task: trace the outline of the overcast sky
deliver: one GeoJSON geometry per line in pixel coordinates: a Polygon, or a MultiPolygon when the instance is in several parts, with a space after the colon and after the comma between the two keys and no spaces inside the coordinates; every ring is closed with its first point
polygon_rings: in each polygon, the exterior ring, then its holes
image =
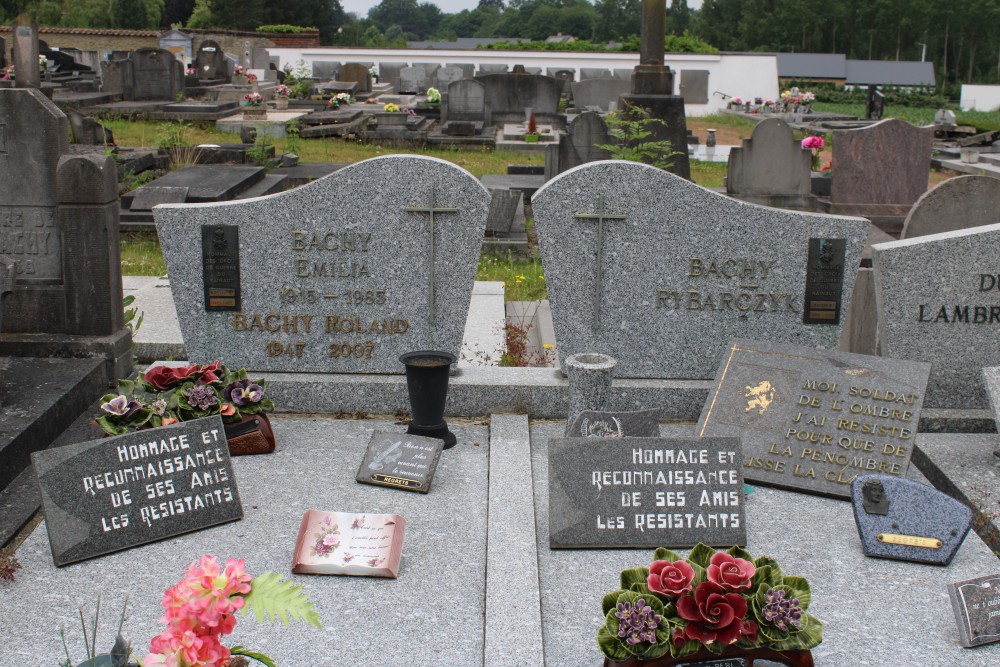
{"type": "MultiPolygon", "coordinates": [[[[438,0],[432,4],[435,4],[441,9],[443,13],[451,14],[459,12],[465,9],[472,9],[478,6],[479,0],[438,0]]],[[[380,3],[381,0],[341,0],[341,4],[346,12],[358,14],[362,18],[366,17],[370,8],[380,3]]],[[[692,9],[700,8],[702,0],[687,0],[688,6],[692,9]]],[[[418,2],[422,2],[426,0],[418,0],[418,2]]],[[[666,5],[669,7],[669,0],[666,5]]]]}

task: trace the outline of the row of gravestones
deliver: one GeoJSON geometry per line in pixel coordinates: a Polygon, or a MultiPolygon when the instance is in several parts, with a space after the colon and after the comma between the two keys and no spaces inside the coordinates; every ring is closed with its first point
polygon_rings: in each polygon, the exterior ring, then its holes
{"type": "MultiPolygon", "coordinates": [[[[478,68],[472,63],[408,62],[381,61],[376,64],[372,62],[354,62],[368,69],[375,65],[380,79],[395,84],[402,69],[409,67],[423,70],[425,81],[443,80],[449,82],[457,79],[454,70],[461,70],[461,78],[471,78],[482,75],[507,73],[511,70],[507,65],[481,64],[478,68]],[[444,74],[440,73],[441,69],[450,70],[444,74]]],[[[601,68],[580,68],[579,73],[579,81],[606,79],[622,81],[631,81],[632,68],[605,69],[601,68]]],[[[313,78],[320,80],[329,80],[337,78],[340,71],[345,65],[340,61],[319,61],[311,62],[313,78]]],[[[576,80],[577,70],[573,68],[546,68],[545,75],[571,82],[576,80]]],[[[523,68],[523,73],[532,74],[542,74],[542,68],[523,68]]]]}

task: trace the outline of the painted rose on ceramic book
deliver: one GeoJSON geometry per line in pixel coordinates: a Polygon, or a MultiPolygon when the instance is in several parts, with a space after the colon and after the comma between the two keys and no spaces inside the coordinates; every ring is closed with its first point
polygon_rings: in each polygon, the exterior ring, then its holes
{"type": "Polygon", "coordinates": [[[293,557],[293,573],[330,574],[397,578],[405,530],[405,518],[396,514],[380,514],[329,512],[309,509],[303,516],[293,557]]]}

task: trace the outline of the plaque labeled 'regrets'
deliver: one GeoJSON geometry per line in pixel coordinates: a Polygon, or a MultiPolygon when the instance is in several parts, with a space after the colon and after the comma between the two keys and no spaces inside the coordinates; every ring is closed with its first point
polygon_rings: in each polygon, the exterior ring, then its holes
{"type": "Polygon", "coordinates": [[[444,444],[442,439],[405,434],[374,432],[356,477],[358,482],[391,487],[424,493],[428,493],[444,444]]]}
{"type": "Polygon", "coordinates": [[[841,299],[843,291],[844,267],[846,250],[846,239],[810,238],[809,245],[805,292],[803,303],[803,324],[838,324],[840,320],[841,299]]]}
{"type": "Polygon", "coordinates": [[[202,250],[205,311],[240,311],[242,307],[239,252],[239,228],[234,225],[204,225],[202,229],[202,250]]]}
{"type": "Polygon", "coordinates": [[[32,461],[40,490],[54,564],[60,566],[242,518],[243,512],[221,418],[215,416],[162,427],[32,453],[32,461]]]}
{"type": "Polygon", "coordinates": [[[742,452],[738,438],[719,437],[697,438],[550,438],[548,452],[550,548],[604,548],[691,547],[700,542],[717,546],[746,545],[746,532],[743,504],[742,452]]]}

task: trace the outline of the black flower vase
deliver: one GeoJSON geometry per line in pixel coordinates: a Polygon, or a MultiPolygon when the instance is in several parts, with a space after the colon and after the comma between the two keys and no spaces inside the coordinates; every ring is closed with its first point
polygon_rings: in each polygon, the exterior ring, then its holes
{"type": "Polygon", "coordinates": [[[404,354],[398,359],[405,365],[407,384],[411,408],[412,421],[407,430],[408,434],[437,438],[443,440],[445,450],[453,447],[457,442],[456,436],[450,432],[444,418],[444,413],[448,387],[450,367],[456,360],[455,355],[440,351],[417,351],[404,354]]]}

